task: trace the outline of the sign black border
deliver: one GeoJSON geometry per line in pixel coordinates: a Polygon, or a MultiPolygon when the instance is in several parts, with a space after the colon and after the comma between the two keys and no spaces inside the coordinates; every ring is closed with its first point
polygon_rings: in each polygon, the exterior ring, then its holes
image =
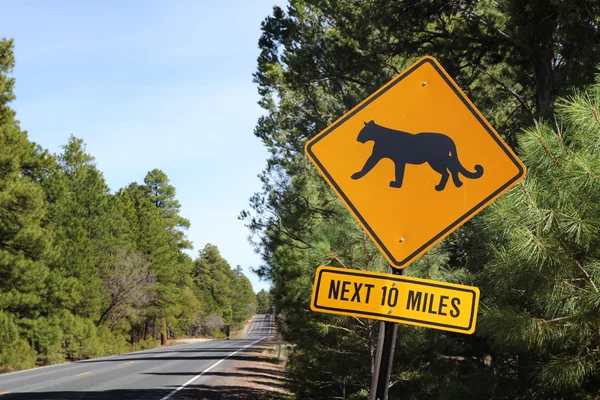
{"type": "Polygon", "coordinates": [[[475,307],[477,298],[477,294],[474,290],[446,285],[441,282],[437,283],[421,282],[412,280],[402,276],[384,276],[358,272],[358,270],[342,270],[335,268],[320,267],[318,272],[317,281],[314,289],[313,304],[314,309],[345,312],[353,315],[360,316],[384,317],[392,320],[413,322],[425,325],[449,328],[467,332],[472,329],[475,315],[475,307]],[[471,314],[467,328],[461,326],[457,326],[426,321],[409,318],[393,316],[386,314],[352,310],[337,308],[321,306],[317,304],[322,275],[325,271],[336,274],[364,277],[374,279],[381,279],[391,281],[403,281],[411,284],[427,286],[471,293],[473,297],[471,307],[471,314]]]}
{"type": "Polygon", "coordinates": [[[442,237],[458,225],[480,211],[486,203],[524,176],[524,169],[508,148],[491,129],[465,97],[459,90],[456,84],[449,80],[445,73],[443,73],[435,62],[430,58],[425,58],[404,73],[397,77],[387,86],[366,102],[355,109],[338,122],[317,136],[308,144],[306,148],[312,159],[318,166],[321,171],[325,175],[357,217],[387,256],[394,266],[401,267],[411,262],[419,253],[442,237]],[[367,222],[350,201],[344,192],[328,172],[317,158],[312,150],[312,147],[364,108],[397,84],[425,63],[431,64],[436,71],[452,89],[463,103],[515,165],[518,170],[517,175],[511,179],[440,232],[408,256],[402,260],[396,260],[367,222]]]}

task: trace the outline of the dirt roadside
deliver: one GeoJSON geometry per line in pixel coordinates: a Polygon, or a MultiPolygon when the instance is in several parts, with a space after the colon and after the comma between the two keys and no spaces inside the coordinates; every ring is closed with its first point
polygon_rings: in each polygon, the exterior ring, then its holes
{"type": "Polygon", "coordinates": [[[183,400],[219,400],[223,399],[262,400],[291,400],[292,396],[286,389],[285,352],[281,352],[281,362],[278,361],[279,343],[274,336],[249,349],[240,351],[238,355],[208,372],[196,382],[192,383],[179,393],[177,398],[183,400]]]}

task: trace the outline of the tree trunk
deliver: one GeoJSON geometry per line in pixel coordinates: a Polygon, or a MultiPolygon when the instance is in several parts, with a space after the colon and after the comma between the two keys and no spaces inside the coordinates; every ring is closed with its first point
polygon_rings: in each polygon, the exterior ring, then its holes
{"type": "Polygon", "coordinates": [[[536,105],[538,117],[548,120],[552,119],[553,115],[553,106],[556,94],[555,89],[554,51],[553,47],[550,43],[546,48],[541,49],[534,55],[533,66],[536,83],[536,105]]]}
{"type": "Polygon", "coordinates": [[[535,0],[530,3],[525,15],[519,15],[520,21],[524,29],[523,34],[527,35],[528,39],[525,43],[534,72],[536,89],[536,105],[537,117],[549,120],[553,119],[553,106],[556,95],[555,51],[556,33],[558,26],[558,11],[556,5],[546,0],[535,0]]]}
{"type": "Polygon", "coordinates": [[[373,379],[375,367],[375,357],[376,339],[376,335],[374,335],[374,331],[373,328],[374,324],[370,321],[369,322],[369,348],[370,360],[370,364],[371,382],[373,379]]]}
{"type": "Polygon", "coordinates": [[[143,336],[143,340],[146,340],[148,334],[149,328],[150,319],[148,318],[147,317],[144,323],[143,336]]]}
{"type": "Polygon", "coordinates": [[[166,346],[168,344],[167,335],[166,316],[163,315],[162,317],[162,321],[161,340],[161,344],[162,346],[166,346]]]}

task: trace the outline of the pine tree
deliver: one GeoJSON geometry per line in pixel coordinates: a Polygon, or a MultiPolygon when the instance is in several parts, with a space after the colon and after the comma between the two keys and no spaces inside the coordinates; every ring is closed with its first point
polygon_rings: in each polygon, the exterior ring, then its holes
{"type": "Polygon", "coordinates": [[[72,136],[63,148],[63,153],[58,156],[58,168],[50,178],[46,186],[52,194],[48,219],[49,228],[53,231],[55,248],[49,264],[54,272],[52,279],[54,300],[52,302],[57,308],[66,308],[76,315],[97,320],[101,313],[101,307],[104,297],[101,275],[101,267],[120,245],[116,242],[115,232],[111,232],[110,226],[114,223],[110,211],[110,199],[109,190],[100,171],[96,167],[93,157],[86,152],[83,141],[72,136]]]}
{"type": "Polygon", "coordinates": [[[261,289],[256,295],[257,306],[258,308],[257,309],[259,313],[266,313],[270,312],[271,306],[270,302],[271,303],[268,292],[263,289],[261,289]]]}
{"type": "Polygon", "coordinates": [[[166,316],[170,325],[177,324],[178,319],[187,312],[186,308],[191,298],[187,288],[191,285],[192,259],[181,250],[190,246],[181,229],[189,222],[178,215],[179,203],[174,199],[175,189],[169,185],[166,175],[160,173],[160,179],[148,178],[155,175],[155,170],[147,176],[148,185],[131,184],[127,188],[120,190],[118,196],[123,205],[124,216],[128,222],[134,247],[150,264],[150,269],[156,281],[152,288],[153,292],[152,301],[144,311],[146,317],[142,331],[142,336],[146,336],[151,331],[154,335],[158,330],[157,320],[166,316]]]}
{"type": "Polygon", "coordinates": [[[600,177],[600,80],[589,89],[557,102],[555,123],[540,123],[524,132],[521,142],[521,157],[528,167],[528,174],[523,184],[499,200],[486,217],[484,226],[491,238],[488,250],[494,256],[478,277],[484,298],[477,335],[485,339],[491,349],[497,381],[510,379],[512,392],[506,397],[529,399],[595,399],[600,391],[600,312],[600,177]]]}
{"type": "Polygon", "coordinates": [[[223,318],[224,323],[229,326],[232,322],[232,277],[231,268],[227,261],[221,256],[217,247],[211,244],[207,244],[199,253],[198,257],[194,261],[194,267],[192,273],[194,283],[198,291],[198,297],[204,304],[206,308],[204,312],[205,315],[216,314],[223,318]]]}
{"type": "Polygon", "coordinates": [[[190,227],[190,221],[184,218],[180,214],[180,203],[175,197],[176,192],[174,186],[170,185],[167,175],[160,170],[154,169],[147,174],[144,180],[146,193],[150,200],[161,212],[165,224],[167,228],[177,241],[179,249],[188,249],[192,248],[192,244],[185,237],[184,231],[190,227]]]}
{"type": "Polygon", "coordinates": [[[253,290],[250,280],[243,274],[241,266],[238,265],[236,268],[231,270],[231,293],[232,315],[232,324],[238,326],[244,323],[256,312],[257,304],[257,297],[253,290]]]}
{"type": "Polygon", "coordinates": [[[35,182],[44,163],[45,154],[28,139],[26,133],[20,129],[15,113],[8,104],[14,99],[14,79],[9,76],[14,66],[13,41],[1,39],[0,44],[0,326],[0,369],[4,369],[4,363],[9,363],[11,369],[17,366],[31,366],[32,351],[27,342],[20,338],[21,332],[27,333],[37,317],[47,291],[46,281],[49,273],[44,261],[50,242],[48,234],[41,224],[46,212],[46,206],[43,189],[35,182]]]}

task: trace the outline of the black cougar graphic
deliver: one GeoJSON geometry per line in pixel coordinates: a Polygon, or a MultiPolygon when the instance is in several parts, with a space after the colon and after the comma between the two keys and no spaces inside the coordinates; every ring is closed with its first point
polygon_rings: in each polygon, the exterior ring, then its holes
{"type": "Polygon", "coordinates": [[[375,142],[372,153],[361,170],[350,177],[355,180],[362,178],[375,167],[381,159],[387,158],[393,161],[395,165],[395,180],[390,182],[390,187],[401,188],[403,181],[406,164],[420,165],[427,162],[432,169],[441,175],[441,181],[434,187],[438,191],[444,190],[451,174],[453,182],[456,187],[461,187],[463,184],[459,178],[459,173],[468,178],[473,179],[479,178],[484,174],[482,165],[474,165],[475,172],[468,171],[459,161],[455,143],[450,137],[440,133],[425,132],[414,134],[387,128],[377,125],[374,121],[370,121],[360,130],[357,141],[363,144],[371,140],[375,142]]]}

